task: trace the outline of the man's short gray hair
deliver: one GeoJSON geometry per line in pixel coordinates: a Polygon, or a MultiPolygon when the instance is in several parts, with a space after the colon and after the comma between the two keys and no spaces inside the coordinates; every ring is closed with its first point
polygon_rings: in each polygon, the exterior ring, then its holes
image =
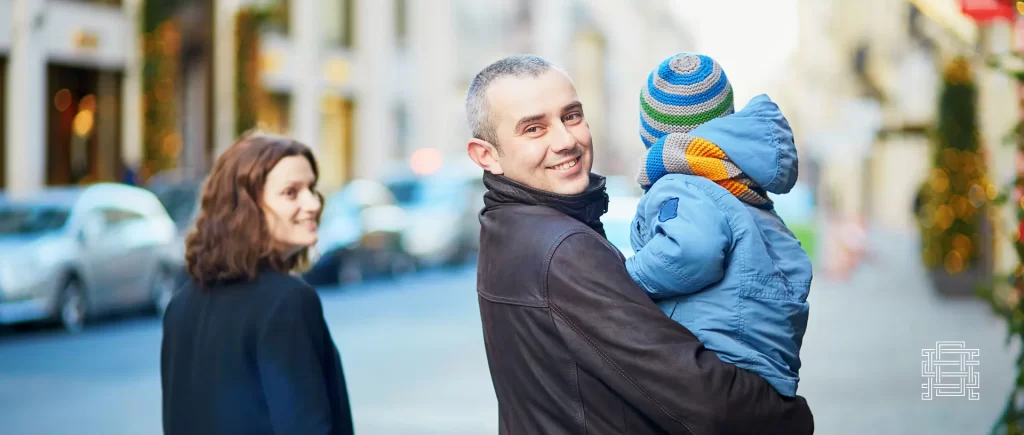
{"type": "Polygon", "coordinates": [[[511,76],[518,77],[528,76],[537,77],[552,69],[562,70],[558,66],[536,55],[514,55],[503,58],[488,65],[475,76],[468,89],[465,102],[466,117],[474,138],[486,141],[498,147],[494,118],[486,98],[486,93],[490,85],[498,79],[511,76]]]}

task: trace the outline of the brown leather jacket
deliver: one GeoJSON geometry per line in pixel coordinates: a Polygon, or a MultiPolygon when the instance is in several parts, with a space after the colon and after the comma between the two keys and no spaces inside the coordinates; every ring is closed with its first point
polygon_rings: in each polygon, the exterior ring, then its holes
{"type": "Polygon", "coordinates": [[[500,433],[513,435],[608,434],[813,434],[813,419],[805,399],[780,397],[760,376],[720,361],[689,330],[669,319],[628,276],[621,253],[606,241],[599,218],[608,209],[603,177],[593,175],[590,189],[580,195],[564,196],[532,189],[501,176],[485,173],[485,207],[480,216],[482,226],[478,276],[478,294],[487,354],[499,406],[500,433]]]}

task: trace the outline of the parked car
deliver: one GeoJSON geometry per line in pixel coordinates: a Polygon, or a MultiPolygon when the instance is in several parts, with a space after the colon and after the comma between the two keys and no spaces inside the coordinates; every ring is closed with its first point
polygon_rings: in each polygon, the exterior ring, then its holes
{"type": "Polygon", "coordinates": [[[181,288],[188,278],[185,262],[185,239],[194,224],[200,209],[200,197],[204,182],[200,179],[183,179],[165,183],[152,183],[146,188],[154,193],[165,208],[175,225],[176,239],[172,247],[167,250],[167,256],[164,260],[173,276],[175,291],[181,288]]]}
{"type": "Polygon", "coordinates": [[[155,195],[144,189],[114,183],[102,183],[84,187],[50,188],[28,198],[17,199],[6,197],[0,200],[0,244],[3,254],[0,258],[0,323],[9,324],[42,320],[57,320],[70,332],[80,331],[88,318],[115,311],[148,307],[161,314],[173,293],[173,282],[169,266],[164,261],[175,240],[175,225],[155,195]]]}
{"type": "Polygon", "coordinates": [[[392,192],[379,182],[363,179],[358,179],[350,182],[342,189],[326,198],[320,224],[318,242],[315,249],[321,256],[305,275],[307,281],[315,285],[338,283],[344,284],[358,281],[368,277],[393,277],[407,272],[415,268],[412,259],[404,252],[402,244],[402,229],[407,220],[405,212],[398,207],[392,192]]]}
{"type": "Polygon", "coordinates": [[[402,229],[405,250],[416,259],[418,264],[425,266],[452,265],[464,263],[472,258],[478,248],[480,227],[478,214],[483,206],[482,199],[484,189],[479,171],[469,174],[441,171],[428,176],[417,176],[411,173],[394,176],[385,183],[394,194],[398,204],[411,218],[402,229]]]}

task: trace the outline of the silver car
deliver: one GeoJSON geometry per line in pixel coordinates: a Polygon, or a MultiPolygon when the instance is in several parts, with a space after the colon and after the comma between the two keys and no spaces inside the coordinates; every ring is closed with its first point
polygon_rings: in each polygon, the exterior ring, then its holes
{"type": "Polygon", "coordinates": [[[43,320],[58,320],[69,332],[81,331],[87,317],[132,308],[150,307],[161,314],[173,294],[173,276],[165,260],[174,248],[176,229],[166,210],[154,195],[147,190],[120,184],[103,183],[82,187],[50,188],[30,197],[21,199],[0,198],[0,325],[43,320]]]}

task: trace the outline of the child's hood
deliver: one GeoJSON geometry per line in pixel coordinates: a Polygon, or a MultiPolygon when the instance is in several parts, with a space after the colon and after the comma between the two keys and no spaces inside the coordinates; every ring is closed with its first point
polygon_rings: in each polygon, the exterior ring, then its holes
{"type": "Polygon", "coordinates": [[[731,115],[709,121],[690,132],[692,136],[703,138],[715,144],[752,180],[769,192],[782,195],[792,189],[798,179],[798,159],[791,127],[778,106],[766,95],[762,94],[755,97],[742,109],[731,115]]]}

